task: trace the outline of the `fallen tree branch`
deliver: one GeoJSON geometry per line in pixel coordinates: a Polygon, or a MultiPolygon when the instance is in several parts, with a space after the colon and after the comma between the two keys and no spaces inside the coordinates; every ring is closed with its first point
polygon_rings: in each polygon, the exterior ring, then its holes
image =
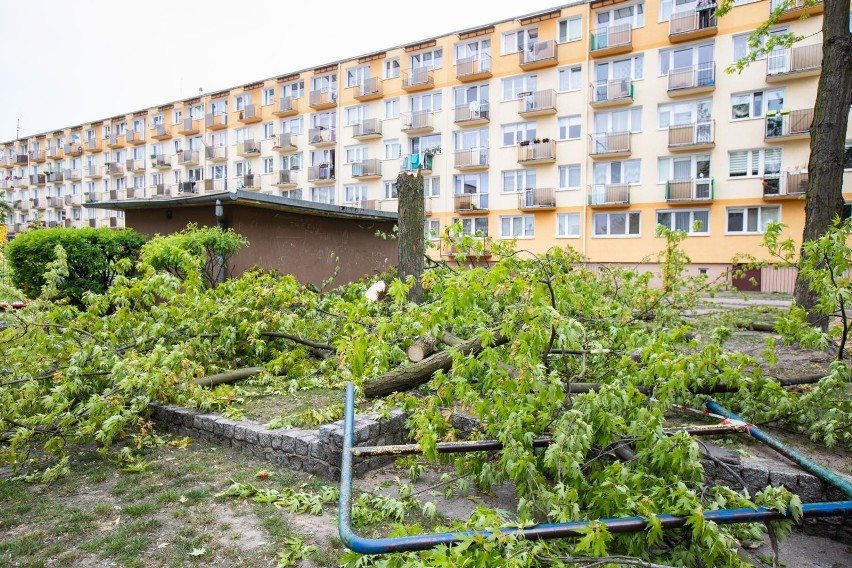
{"type": "Polygon", "coordinates": [[[193,380],[194,384],[201,386],[213,386],[225,383],[230,383],[249,378],[258,374],[264,370],[260,367],[248,367],[207,376],[193,380]]]}

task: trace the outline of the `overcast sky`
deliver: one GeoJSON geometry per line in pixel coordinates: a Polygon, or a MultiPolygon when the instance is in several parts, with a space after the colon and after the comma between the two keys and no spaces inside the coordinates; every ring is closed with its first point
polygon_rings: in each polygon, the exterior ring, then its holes
{"type": "Polygon", "coordinates": [[[244,1],[204,0],[149,0],[134,2],[123,0],[0,0],[4,53],[0,76],[0,141],[16,139],[16,120],[20,120],[20,136],[27,136],[147,108],[198,94],[200,87],[206,93],[416,41],[565,4],[567,0],[480,1],[472,0],[431,0],[427,2],[404,2],[385,0],[262,0],[244,1]]]}

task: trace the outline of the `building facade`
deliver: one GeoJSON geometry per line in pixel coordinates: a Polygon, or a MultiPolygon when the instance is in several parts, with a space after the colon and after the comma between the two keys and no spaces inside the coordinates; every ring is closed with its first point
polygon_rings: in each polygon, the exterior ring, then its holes
{"type": "MultiPolygon", "coordinates": [[[[689,232],[684,247],[696,272],[719,273],[730,266],[735,253],[765,256],[759,244],[768,222],[783,221],[797,238],[803,228],[810,127],[821,64],[821,6],[788,9],[772,32],[792,31],[804,37],[794,48],[776,50],[738,75],[724,70],[748,52],[747,35],[768,17],[777,0],[737,1],[730,15],[716,21],[712,6],[695,0],[591,0],[449,34],[103,120],[0,144],[0,180],[14,211],[8,222],[12,235],[38,220],[50,226],[124,226],[121,212],[85,207],[91,201],[186,195],[242,189],[310,201],[396,211],[396,178],[400,172],[421,169],[426,179],[426,234],[436,236],[458,220],[466,233],[519,240],[523,249],[541,253],[554,246],[571,245],[595,263],[654,263],[662,244],[655,231],[659,224],[689,232]]],[[[852,172],[845,173],[843,189],[852,195],[852,172]]]]}

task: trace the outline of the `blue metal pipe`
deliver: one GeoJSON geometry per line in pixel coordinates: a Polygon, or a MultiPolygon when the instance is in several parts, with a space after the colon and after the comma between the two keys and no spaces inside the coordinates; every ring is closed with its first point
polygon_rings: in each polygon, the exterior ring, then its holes
{"type": "MultiPolygon", "coordinates": [[[[346,547],[361,554],[380,554],[431,549],[442,544],[451,544],[478,535],[489,537],[500,535],[513,535],[527,539],[550,539],[583,536],[580,530],[588,526],[591,521],[539,525],[526,528],[506,528],[495,531],[466,531],[426,534],[403,537],[373,539],[360,537],[354,533],[351,523],[351,500],[352,496],[354,431],[354,386],[350,383],[346,388],[338,525],[341,540],[346,547]]],[[[783,513],[759,507],[755,509],[747,508],[706,511],[703,518],[721,524],[730,524],[782,519],[791,517],[789,510],[783,513]]],[[[803,516],[807,518],[838,516],[852,516],[852,501],[812,503],[803,505],[803,516]]],[[[611,533],[637,532],[646,529],[647,519],[639,516],[601,520],[611,533]]],[[[665,529],[684,527],[689,517],[664,514],[657,517],[665,529]]]]}
{"type": "MultiPolygon", "coordinates": [[[[805,456],[774,438],[759,428],[749,424],[746,432],[756,439],[792,461],[807,471],[813,474],[823,481],[837,488],[852,499],[852,484],[838,474],[815,463],[805,456]]],[[[745,422],[737,415],[714,401],[706,401],[706,407],[712,412],[740,422],[745,422]]]]}

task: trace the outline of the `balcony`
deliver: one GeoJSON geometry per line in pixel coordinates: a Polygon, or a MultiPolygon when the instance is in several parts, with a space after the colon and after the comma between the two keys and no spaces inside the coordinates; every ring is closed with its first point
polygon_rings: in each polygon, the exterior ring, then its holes
{"type": "Polygon", "coordinates": [[[218,193],[223,192],[228,190],[228,186],[227,179],[204,179],[203,182],[203,189],[205,193],[218,193]]]}
{"type": "Polygon", "coordinates": [[[317,127],[309,129],[308,135],[310,145],[317,147],[326,147],[335,145],[336,141],[336,129],[327,127],[317,127]]]}
{"type": "Polygon", "coordinates": [[[247,104],[241,109],[237,109],[237,121],[243,124],[250,124],[257,123],[262,121],[261,106],[256,104],[247,104]]]}
{"type": "Polygon", "coordinates": [[[21,153],[15,154],[14,163],[16,165],[27,165],[29,162],[29,154],[25,152],[21,153]]]}
{"type": "Polygon", "coordinates": [[[161,124],[155,124],[150,128],[151,138],[158,140],[167,140],[172,138],[171,128],[169,125],[161,124]]]}
{"type": "Polygon", "coordinates": [[[81,195],[77,194],[71,195],[64,195],[64,206],[80,206],[82,203],[82,199],[81,195]]]}
{"type": "Polygon", "coordinates": [[[694,10],[677,13],[672,14],[669,23],[669,41],[672,43],[677,43],[689,41],[702,38],[715,36],[718,32],[716,17],[712,15],[715,9],[707,9],[699,11],[694,10]]]}
{"type": "Polygon", "coordinates": [[[228,117],[226,113],[222,112],[218,112],[216,113],[207,113],[205,116],[205,127],[206,129],[215,131],[227,128],[228,124],[228,117]]]}
{"type": "Polygon", "coordinates": [[[48,198],[48,207],[55,208],[59,208],[64,207],[64,201],[63,197],[59,196],[52,196],[48,198]]]}
{"type": "Polygon", "coordinates": [[[715,66],[714,62],[708,62],[689,67],[674,69],[669,70],[667,92],[670,97],[676,97],[687,96],[702,93],[715,91],[715,66]]]}
{"type": "Polygon", "coordinates": [[[518,194],[518,209],[525,211],[548,210],[552,210],[556,208],[555,192],[553,188],[536,188],[523,190],[518,194]]]}
{"type": "Polygon", "coordinates": [[[589,152],[592,158],[611,158],[626,157],[631,155],[631,132],[623,132],[595,133],[590,135],[590,147],[589,152]]]}
{"type": "Polygon", "coordinates": [[[103,147],[100,140],[91,139],[84,142],[84,147],[86,151],[93,153],[103,152],[103,147]]]}
{"type": "Polygon", "coordinates": [[[205,155],[207,160],[214,163],[219,163],[227,161],[228,158],[227,153],[227,148],[223,146],[205,146],[205,155]]]}
{"type": "Polygon", "coordinates": [[[283,97],[278,99],[278,105],[272,114],[278,117],[286,117],[298,114],[298,108],[297,99],[290,97],[283,97]]]}
{"type": "Polygon", "coordinates": [[[89,165],[84,169],[85,175],[88,179],[101,179],[103,176],[103,167],[94,165],[89,165]]]}
{"type": "Polygon", "coordinates": [[[633,50],[632,41],[632,27],[630,23],[596,29],[592,33],[590,43],[590,56],[595,58],[600,57],[605,57],[629,52],[633,50]]]}
{"type": "Polygon", "coordinates": [[[29,161],[36,163],[44,163],[46,160],[46,155],[45,151],[41,150],[39,151],[33,151],[29,152],[29,161]]]}
{"type": "Polygon", "coordinates": [[[488,193],[481,193],[479,194],[458,194],[453,196],[454,204],[454,211],[461,214],[473,214],[489,211],[488,193]]]}
{"type": "Polygon", "coordinates": [[[441,255],[445,257],[464,257],[470,259],[481,259],[490,258],[492,254],[491,250],[487,248],[487,243],[483,240],[477,238],[478,246],[467,246],[457,243],[441,244],[441,255]]]}
{"type": "Polygon", "coordinates": [[[110,163],[106,165],[107,169],[107,175],[111,177],[117,176],[121,176],[125,175],[125,171],[124,164],[116,163],[110,163]]]}
{"type": "Polygon", "coordinates": [[[454,168],[463,171],[475,171],[484,170],[489,167],[488,147],[478,147],[476,148],[465,149],[454,152],[454,168]]]}
{"type": "Polygon", "coordinates": [[[535,92],[519,94],[519,105],[518,112],[521,117],[528,118],[541,116],[552,115],[556,113],[556,94],[554,90],[550,89],[535,92]]]}
{"type": "Polygon", "coordinates": [[[253,139],[241,141],[236,143],[236,154],[244,158],[252,158],[260,155],[261,151],[259,142],[253,139]]]}
{"type": "Polygon", "coordinates": [[[64,155],[71,157],[80,157],[83,153],[83,145],[79,143],[72,143],[70,144],[65,144],[64,149],[64,155]]]}
{"type": "Polygon", "coordinates": [[[403,155],[400,158],[400,171],[406,173],[416,173],[419,169],[423,175],[428,175],[432,172],[434,156],[432,154],[418,153],[403,155]]]}
{"type": "Polygon", "coordinates": [[[362,81],[361,83],[350,88],[353,98],[359,101],[364,102],[381,98],[382,96],[382,85],[380,79],[377,77],[369,77],[362,81]]]}
{"type": "Polygon", "coordinates": [[[600,208],[615,207],[622,207],[630,204],[629,193],[629,184],[597,184],[590,187],[589,192],[588,203],[590,207],[600,208]]]}
{"type": "Polygon", "coordinates": [[[237,189],[239,190],[243,189],[244,190],[255,191],[259,189],[260,185],[260,175],[252,173],[250,173],[242,176],[238,176],[237,181],[237,189]]]}
{"type": "Polygon", "coordinates": [[[810,139],[810,130],[814,115],[814,108],[794,110],[784,109],[780,111],[768,111],[765,120],[765,140],[778,142],[795,140],[810,139]]]}
{"type": "MultiPolygon", "coordinates": [[[[29,211],[30,209],[30,201],[26,199],[24,199],[20,201],[20,207],[16,207],[16,209],[20,209],[20,211],[29,211]]],[[[17,201],[16,204],[18,203],[17,201]]]]}
{"type": "Polygon", "coordinates": [[[823,54],[821,44],[814,44],[805,46],[774,50],[767,55],[767,65],[766,82],[781,82],[791,79],[818,76],[821,71],[823,54]]]}
{"type": "MultiPolygon", "coordinates": [[[[793,0],[792,4],[782,11],[776,22],[779,23],[801,19],[806,14],[810,16],[824,13],[824,5],[822,1],[816,4],[807,6],[804,0],[793,0]]],[[[783,0],[770,0],[770,14],[784,5],[783,0]]]]}
{"type": "Polygon", "coordinates": [[[417,67],[402,72],[402,89],[408,92],[413,92],[430,89],[434,87],[434,79],[432,69],[427,67],[417,67]]]}
{"type": "Polygon", "coordinates": [[[163,154],[159,154],[152,157],[152,166],[153,168],[161,171],[170,169],[172,166],[171,156],[163,154]]]}
{"type": "Polygon", "coordinates": [[[337,93],[335,89],[325,88],[324,89],[314,90],[310,91],[309,100],[309,106],[315,110],[322,110],[334,108],[337,103],[337,93]]]}
{"type": "Polygon", "coordinates": [[[378,119],[367,119],[353,125],[353,138],[362,141],[382,138],[382,121],[378,119]]]}
{"type": "Polygon", "coordinates": [[[177,190],[178,194],[198,194],[201,188],[201,184],[193,180],[184,181],[177,184],[177,190]]]}
{"type": "Polygon", "coordinates": [[[487,79],[492,76],[491,65],[491,57],[487,53],[472,57],[459,59],[456,63],[456,79],[462,82],[472,82],[487,79]]]}
{"type": "Polygon", "coordinates": [[[713,120],[694,123],[670,126],[668,130],[668,149],[673,152],[701,150],[709,149],[715,147],[715,124],[713,120]]]}
{"type": "Polygon", "coordinates": [[[191,167],[198,166],[200,163],[200,152],[197,150],[186,149],[177,153],[178,166],[191,167]]]}
{"type": "Polygon", "coordinates": [[[273,150],[282,154],[287,154],[295,152],[298,148],[294,140],[295,136],[290,133],[282,133],[273,137],[273,150]]]}
{"type": "Polygon", "coordinates": [[[430,111],[416,111],[409,113],[401,113],[401,131],[411,135],[434,132],[433,117],[434,113],[430,111]]]}
{"type": "Polygon", "coordinates": [[[633,80],[625,78],[605,81],[598,81],[590,84],[590,105],[594,108],[601,108],[612,107],[631,104],[633,102],[634,90],[633,80]]]}
{"type": "Polygon", "coordinates": [[[145,187],[141,185],[139,186],[128,187],[126,190],[126,194],[128,199],[142,199],[146,197],[145,187]]]}
{"type": "Polygon", "coordinates": [[[488,105],[488,101],[475,100],[465,105],[461,105],[454,108],[454,123],[461,127],[475,126],[490,123],[488,105]]]}
{"type": "Polygon", "coordinates": [[[144,130],[138,130],[128,129],[125,134],[125,139],[127,144],[136,145],[143,145],[146,143],[146,139],[144,130]]]}
{"type": "Polygon", "coordinates": [[[763,199],[769,201],[803,199],[808,189],[809,177],[807,170],[797,170],[765,175],[762,181],[763,191],[763,199]]]}
{"type": "Polygon", "coordinates": [[[323,165],[308,167],[308,181],[317,185],[324,184],[332,184],[335,180],[335,174],[334,167],[327,164],[323,165]]]}
{"type": "Polygon", "coordinates": [[[30,200],[33,208],[37,210],[46,210],[48,203],[47,199],[39,198],[34,198],[30,200]]]}
{"type": "Polygon", "coordinates": [[[106,142],[106,146],[111,149],[119,149],[124,147],[126,143],[125,140],[125,135],[114,133],[105,138],[106,142]]]}
{"type": "Polygon", "coordinates": [[[201,129],[201,119],[184,118],[181,122],[177,127],[178,129],[178,134],[186,136],[191,135],[196,135],[200,133],[201,129]]]}
{"type": "Polygon", "coordinates": [[[556,145],[554,141],[546,139],[541,141],[525,141],[520,143],[518,147],[518,155],[517,160],[520,165],[534,165],[555,163],[556,159],[556,145]]]}
{"type": "Polygon", "coordinates": [[[64,176],[62,171],[53,171],[51,172],[46,172],[47,180],[48,183],[52,183],[56,184],[64,182],[64,176]]]}
{"type": "Polygon", "coordinates": [[[29,185],[38,187],[46,185],[46,174],[34,174],[29,176],[29,185]]]}
{"type": "Polygon", "coordinates": [[[283,189],[291,189],[297,187],[297,171],[289,170],[279,170],[274,174],[273,183],[276,187],[283,189]]]}
{"type": "Polygon", "coordinates": [[[47,149],[46,153],[48,159],[53,160],[62,160],[65,156],[63,147],[52,147],[47,149]]]}
{"type": "Polygon", "coordinates": [[[381,160],[375,159],[370,159],[352,164],[352,177],[358,179],[375,179],[381,177],[381,160]]]}
{"type": "Polygon", "coordinates": [[[153,197],[170,197],[173,193],[173,187],[170,185],[161,183],[151,185],[149,194],[153,197]]]}
{"type": "Polygon", "coordinates": [[[128,173],[135,173],[133,174],[144,173],[146,170],[146,164],[144,160],[138,159],[126,159],[125,166],[128,173]]]}
{"type": "Polygon", "coordinates": [[[550,67],[557,65],[557,43],[553,40],[535,42],[523,49],[519,53],[519,66],[525,71],[533,70],[550,67]]]}
{"type": "Polygon", "coordinates": [[[697,179],[679,180],[671,180],[666,183],[665,194],[665,201],[671,205],[689,205],[697,203],[709,203],[713,201],[714,197],[714,182],[713,178],[695,178],[697,179]]]}
{"type": "Polygon", "coordinates": [[[109,200],[112,201],[122,200],[126,199],[126,190],[117,190],[113,189],[108,192],[109,200]]]}

